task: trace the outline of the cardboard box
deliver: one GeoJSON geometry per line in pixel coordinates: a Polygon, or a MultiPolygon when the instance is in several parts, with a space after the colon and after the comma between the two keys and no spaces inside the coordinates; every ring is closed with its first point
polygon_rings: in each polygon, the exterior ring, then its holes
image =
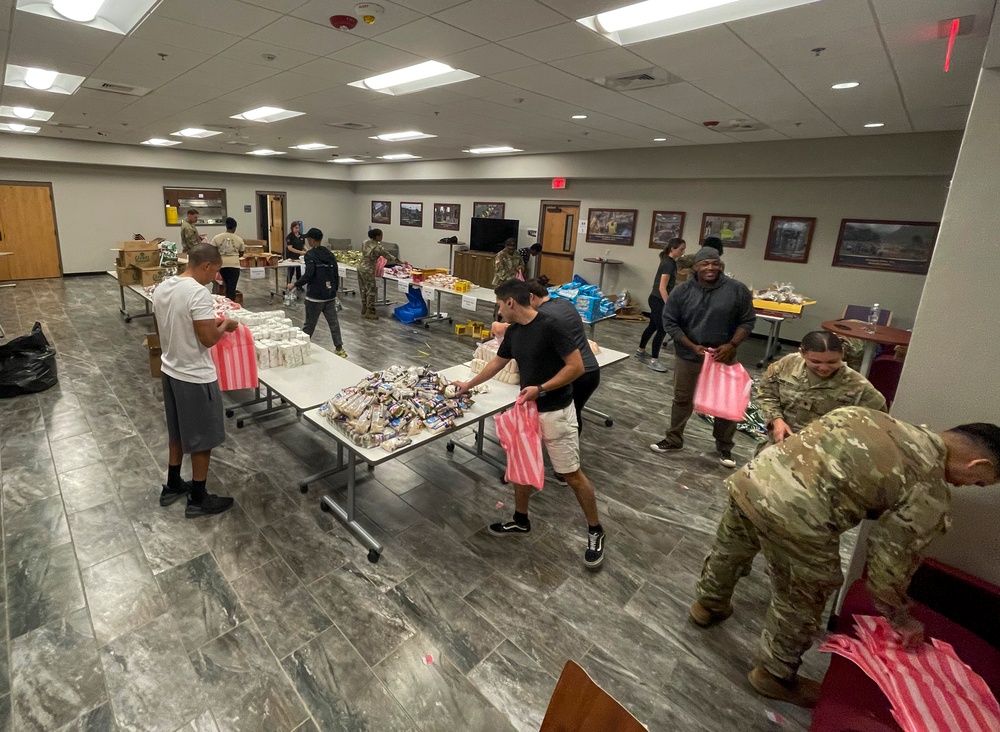
{"type": "Polygon", "coordinates": [[[115,248],[125,252],[142,251],[157,250],[159,242],[163,239],[151,241],[137,240],[119,242],[115,248]]]}
{"type": "Polygon", "coordinates": [[[255,248],[263,249],[267,249],[269,243],[265,240],[249,239],[244,239],[244,243],[248,249],[255,248]]]}
{"type": "Polygon", "coordinates": [[[143,287],[146,287],[154,284],[158,284],[170,276],[170,270],[163,268],[158,267],[145,268],[133,267],[132,269],[139,274],[139,282],[135,283],[143,287]]]}
{"type": "Polygon", "coordinates": [[[124,267],[119,265],[115,267],[118,280],[121,286],[129,286],[139,284],[140,280],[139,272],[134,267],[124,267]]]}
{"type": "Polygon", "coordinates": [[[781,303],[769,300],[763,300],[754,298],[753,301],[754,308],[773,312],[783,313],[800,314],[806,305],[815,304],[816,301],[806,300],[801,304],[787,303],[781,303]]]}
{"type": "Polygon", "coordinates": [[[156,249],[150,250],[120,251],[117,258],[118,266],[125,267],[138,267],[143,268],[158,267],[160,263],[160,252],[156,249]]]}
{"type": "Polygon", "coordinates": [[[156,378],[161,378],[161,356],[162,352],[158,333],[151,333],[146,336],[142,344],[147,347],[148,352],[151,377],[156,378]]]}

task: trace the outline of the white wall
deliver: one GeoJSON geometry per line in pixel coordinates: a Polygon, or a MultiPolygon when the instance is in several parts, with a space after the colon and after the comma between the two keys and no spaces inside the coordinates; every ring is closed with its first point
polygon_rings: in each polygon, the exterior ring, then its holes
{"type": "MultiPolygon", "coordinates": [[[[113,255],[109,250],[116,242],[130,239],[136,231],[149,238],[162,237],[174,241],[179,240],[179,228],[166,226],[162,187],[225,187],[229,214],[239,222],[238,232],[248,238],[257,238],[257,213],[256,190],[287,191],[287,220],[302,219],[306,226],[319,226],[327,236],[352,237],[352,232],[343,224],[351,219],[354,202],[350,184],[343,182],[243,175],[182,172],[169,170],[119,168],[5,160],[0,171],[0,180],[52,182],[64,274],[102,271],[113,267],[113,255]],[[244,213],[244,204],[252,205],[252,213],[244,213]]],[[[210,236],[225,230],[222,226],[202,226],[199,231],[210,236]]]]}
{"type": "Polygon", "coordinates": [[[725,251],[726,269],[749,285],[761,287],[776,281],[793,283],[798,290],[819,301],[798,321],[786,321],[781,336],[795,338],[818,327],[823,320],[839,317],[845,305],[877,302],[894,312],[894,325],[911,328],[923,286],[924,276],[831,267],[842,217],[939,221],[947,192],[947,176],[870,177],[830,178],[767,178],[675,180],[572,180],[567,191],[552,191],[548,181],[493,181],[356,183],[355,231],[370,225],[370,200],[391,200],[393,225],[380,225],[387,241],[399,242],[402,256],[415,264],[447,267],[449,247],[436,243],[443,236],[457,235],[461,241],[468,241],[473,201],[505,201],[507,218],[520,220],[519,245],[530,241],[526,230],[538,228],[539,202],[543,199],[581,200],[583,218],[588,207],[638,208],[640,217],[633,247],[588,243],[578,234],[576,273],[596,283],[599,265],[584,263],[583,258],[609,255],[626,263],[606,271],[605,291],[618,293],[625,288],[644,303],[658,262],[658,250],[648,248],[652,210],[686,211],[684,235],[695,252],[703,212],[745,213],[751,215],[746,248],[725,251]],[[770,220],[772,215],[816,217],[817,223],[808,264],[777,263],[763,259],[770,220]],[[433,203],[457,203],[462,206],[461,229],[457,233],[431,228],[433,203]],[[421,228],[399,227],[399,201],[423,201],[425,225],[421,228]]]}

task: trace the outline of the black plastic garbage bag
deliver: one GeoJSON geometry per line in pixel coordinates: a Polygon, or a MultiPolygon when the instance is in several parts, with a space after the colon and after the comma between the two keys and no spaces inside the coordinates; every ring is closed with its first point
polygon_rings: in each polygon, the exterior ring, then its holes
{"type": "Polygon", "coordinates": [[[50,388],[58,383],[56,356],[56,351],[49,343],[42,331],[41,324],[36,322],[30,334],[18,337],[5,344],[0,346],[0,398],[11,398],[23,394],[40,392],[50,388]]]}

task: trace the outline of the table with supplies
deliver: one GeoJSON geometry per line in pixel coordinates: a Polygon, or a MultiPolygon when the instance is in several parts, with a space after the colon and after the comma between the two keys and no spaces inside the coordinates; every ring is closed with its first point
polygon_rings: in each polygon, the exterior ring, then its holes
{"type": "Polygon", "coordinates": [[[114,278],[119,287],[120,299],[120,304],[119,311],[124,317],[125,322],[128,323],[135,319],[154,316],[151,308],[152,300],[152,296],[147,293],[144,288],[138,285],[123,285],[120,281],[116,270],[110,270],[105,273],[114,278]],[[142,298],[145,309],[143,313],[134,314],[126,309],[125,293],[126,289],[134,293],[142,298]]]}

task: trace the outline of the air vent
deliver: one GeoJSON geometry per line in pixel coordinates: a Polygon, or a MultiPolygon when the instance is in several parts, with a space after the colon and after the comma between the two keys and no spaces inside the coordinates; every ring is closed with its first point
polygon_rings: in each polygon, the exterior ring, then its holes
{"type": "Polygon", "coordinates": [[[375,125],[348,121],[349,122],[327,123],[328,126],[334,127],[347,130],[364,130],[373,129],[375,125]]]}
{"type": "Polygon", "coordinates": [[[257,143],[254,143],[242,140],[231,140],[226,142],[226,144],[231,145],[245,147],[255,147],[257,143]]]}
{"type": "Polygon", "coordinates": [[[768,125],[755,120],[741,119],[735,119],[727,122],[725,126],[717,128],[719,131],[728,132],[740,132],[759,131],[769,129],[768,125]]]}
{"type": "Polygon", "coordinates": [[[91,126],[82,124],[72,124],[50,121],[45,124],[46,125],[59,128],[64,128],[84,130],[91,129],[91,126]]]}
{"type": "Polygon", "coordinates": [[[147,88],[112,82],[97,79],[89,78],[83,82],[82,86],[86,88],[113,93],[138,97],[142,97],[148,94],[152,90],[147,88]]]}
{"type": "Polygon", "coordinates": [[[681,78],[657,67],[650,67],[612,76],[594,78],[593,82],[615,91],[623,92],[668,85],[682,82],[681,78]]]}

